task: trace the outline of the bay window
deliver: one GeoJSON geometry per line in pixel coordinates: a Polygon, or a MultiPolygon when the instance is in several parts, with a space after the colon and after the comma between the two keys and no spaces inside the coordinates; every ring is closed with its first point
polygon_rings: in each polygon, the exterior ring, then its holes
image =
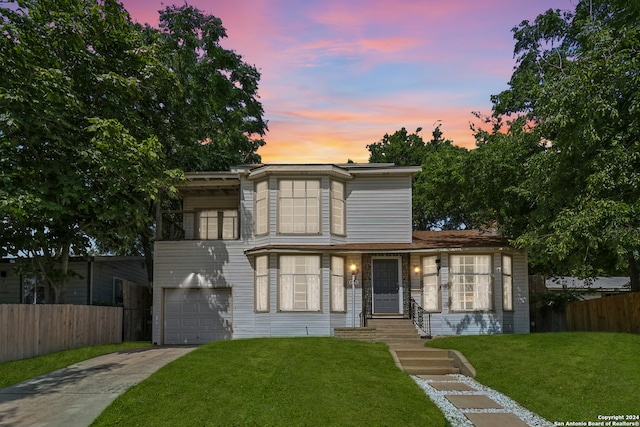
{"type": "Polygon", "coordinates": [[[292,255],[292,256],[279,256],[279,276],[278,280],[279,292],[279,309],[282,311],[320,311],[321,292],[320,279],[320,256],[312,256],[292,255]]]}
{"type": "Polygon", "coordinates": [[[345,281],[345,262],[342,257],[332,256],[331,259],[331,311],[338,312],[345,312],[345,289],[344,285],[345,281]]]}
{"type": "Polygon", "coordinates": [[[450,271],[449,275],[451,288],[450,296],[451,300],[451,308],[455,311],[483,311],[492,309],[491,255],[451,255],[450,271]]]}
{"type": "Polygon", "coordinates": [[[262,256],[255,257],[255,312],[269,312],[269,281],[268,279],[269,275],[268,262],[269,256],[266,255],[262,256]]]}
{"type": "Polygon", "coordinates": [[[430,256],[422,258],[422,272],[423,294],[423,308],[429,312],[436,312],[440,310],[440,293],[438,283],[438,258],[435,256],[430,256]]]}
{"type": "Polygon", "coordinates": [[[331,199],[331,233],[341,235],[346,234],[345,223],[346,223],[345,212],[345,185],[343,182],[335,181],[331,181],[331,189],[330,193],[331,199]]]}
{"type": "Polygon", "coordinates": [[[255,188],[255,234],[260,235],[267,234],[269,230],[268,225],[269,221],[268,202],[268,181],[257,182],[255,188]]]}
{"type": "Polygon", "coordinates": [[[320,180],[294,180],[284,179],[279,181],[278,202],[278,230],[280,233],[301,234],[316,234],[320,233],[320,205],[321,199],[320,184],[320,180]]]}

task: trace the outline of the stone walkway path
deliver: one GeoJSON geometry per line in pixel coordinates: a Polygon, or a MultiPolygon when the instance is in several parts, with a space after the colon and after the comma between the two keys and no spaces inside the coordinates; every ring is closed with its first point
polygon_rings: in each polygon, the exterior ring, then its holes
{"type": "Polygon", "coordinates": [[[496,391],[481,384],[469,377],[457,374],[448,375],[421,375],[412,377],[444,414],[451,424],[457,427],[543,427],[554,426],[552,423],[524,408],[508,397],[496,391]]]}

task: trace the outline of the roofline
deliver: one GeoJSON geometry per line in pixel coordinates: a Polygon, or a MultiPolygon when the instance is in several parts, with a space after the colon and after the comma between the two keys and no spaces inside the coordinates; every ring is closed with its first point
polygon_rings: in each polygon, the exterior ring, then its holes
{"type": "Polygon", "coordinates": [[[498,252],[522,252],[522,250],[507,246],[468,247],[456,248],[451,247],[447,248],[395,248],[391,247],[387,248],[367,249],[349,248],[342,245],[319,245],[297,246],[296,247],[284,245],[268,245],[260,247],[251,248],[244,251],[245,255],[255,255],[277,253],[326,253],[349,254],[399,253],[422,254],[430,254],[446,252],[448,253],[461,252],[469,253],[498,252]]]}

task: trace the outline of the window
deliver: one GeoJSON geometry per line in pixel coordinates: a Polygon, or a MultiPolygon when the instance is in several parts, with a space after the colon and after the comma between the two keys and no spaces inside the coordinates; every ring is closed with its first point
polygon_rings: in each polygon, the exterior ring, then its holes
{"type": "Polygon", "coordinates": [[[450,275],[451,287],[451,310],[468,311],[488,310],[492,309],[491,257],[488,255],[456,255],[451,257],[450,275]]]}
{"type": "Polygon", "coordinates": [[[268,203],[268,181],[257,182],[255,189],[255,234],[258,235],[267,234],[269,230],[268,227],[269,220],[268,203]]]}
{"type": "Polygon", "coordinates": [[[279,279],[279,298],[280,310],[285,311],[320,311],[320,299],[321,295],[320,284],[320,256],[280,256],[279,260],[280,264],[279,279]]]}
{"type": "Polygon", "coordinates": [[[309,234],[316,234],[320,232],[320,182],[316,180],[279,180],[279,187],[278,201],[279,211],[278,224],[280,233],[309,234]]]}
{"type": "Polygon", "coordinates": [[[423,308],[429,312],[436,312],[440,310],[440,295],[438,283],[438,259],[436,256],[422,257],[422,272],[423,294],[423,308]]]}
{"type": "Polygon", "coordinates": [[[123,304],[123,294],[124,280],[120,278],[114,277],[113,280],[113,304],[116,306],[122,306],[123,304]]]}
{"type": "Polygon", "coordinates": [[[198,212],[198,238],[204,240],[220,240],[218,239],[231,240],[238,239],[238,210],[204,210],[198,212]]]}
{"type": "Polygon", "coordinates": [[[345,312],[345,286],[344,288],[345,278],[344,274],[345,266],[344,258],[333,256],[331,259],[331,311],[338,312],[345,312]]]}
{"type": "Polygon", "coordinates": [[[342,235],[346,234],[345,225],[345,184],[337,181],[331,181],[331,232],[334,234],[342,235]]]}
{"type": "Polygon", "coordinates": [[[259,256],[255,258],[255,312],[269,312],[269,282],[268,277],[269,273],[268,264],[268,254],[263,256],[259,256]]]}
{"type": "Polygon", "coordinates": [[[513,310],[513,288],[512,265],[512,257],[508,255],[502,255],[502,275],[503,297],[503,310],[508,311],[513,310]]]}
{"type": "Polygon", "coordinates": [[[37,279],[35,275],[30,274],[23,277],[23,302],[26,304],[45,304],[45,287],[40,284],[37,279]],[[37,297],[35,302],[34,299],[34,292],[37,297]]]}

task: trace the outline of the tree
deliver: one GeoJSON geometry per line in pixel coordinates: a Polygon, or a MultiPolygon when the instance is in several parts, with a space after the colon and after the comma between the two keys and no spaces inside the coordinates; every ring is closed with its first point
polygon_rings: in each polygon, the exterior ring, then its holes
{"type": "Polygon", "coordinates": [[[234,164],[261,161],[257,152],[267,127],[257,97],[258,72],[233,52],[221,48],[218,41],[227,35],[219,20],[187,5],[165,8],[160,15],[160,29],[134,25],[120,3],[115,0],[65,1],[27,0],[18,2],[18,8],[0,8],[0,136],[1,164],[0,212],[4,226],[0,231],[3,255],[30,256],[33,270],[43,275],[42,279],[55,288],[55,302],[64,302],[64,284],[72,273],[68,269],[69,256],[83,256],[93,249],[122,254],[144,254],[151,283],[154,218],[162,203],[172,203],[173,184],[181,177],[183,170],[220,170],[234,164]]]}
{"type": "Polygon", "coordinates": [[[640,4],[620,0],[579,1],[574,12],[548,11],[533,22],[524,21],[514,29],[517,66],[509,83],[510,88],[493,98],[495,115],[510,114],[522,115],[532,123],[540,150],[527,161],[525,179],[520,189],[532,207],[526,231],[516,240],[519,245],[529,248],[534,263],[552,265],[555,269],[585,277],[596,275],[625,266],[631,279],[632,290],[640,291],[638,267],[640,243],[640,62],[640,4]]]}
{"type": "MultiPolygon", "coordinates": [[[[144,48],[161,64],[153,71],[161,76],[160,83],[150,94],[142,108],[146,118],[146,132],[156,135],[161,143],[167,169],[178,169],[184,171],[207,171],[226,170],[233,165],[261,162],[257,150],[266,143],[261,138],[267,130],[267,124],[263,117],[263,109],[257,94],[260,75],[256,68],[247,64],[235,52],[221,48],[219,41],[227,35],[219,18],[207,14],[185,3],[183,6],[169,6],[160,11],[159,28],[136,26],[143,39],[144,48]]],[[[145,210],[147,220],[133,239],[131,235],[118,235],[105,242],[104,248],[117,253],[133,253],[145,255],[150,289],[153,281],[153,243],[156,219],[162,209],[180,209],[179,200],[170,197],[165,188],[160,188],[162,197],[150,201],[145,210]]]]}
{"type": "Polygon", "coordinates": [[[39,1],[23,1],[19,10],[0,9],[2,18],[0,44],[0,136],[1,164],[0,209],[3,225],[1,232],[3,255],[29,255],[33,270],[54,290],[55,302],[64,302],[64,287],[71,273],[68,267],[70,257],[86,255],[94,240],[114,230],[124,234],[144,222],[139,208],[155,197],[159,183],[172,175],[158,166],[161,153],[157,139],[152,135],[134,138],[122,122],[133,123],[138,119],[133,107],[117,108],[138,99],[145,83],[142,71],[151,58],[136,52],[136,36],[118,2],[108,0],[102,3],[39,1]]]}
{"type": "Polygon", "coordinates": [[[390,135],[386,133],[380,141],[379,141],[366,146],[370,153],[369,163],[393,163],[399,166],[416,165],[420,165],[426,153],[426,147],[423,138],[418,135],[422,128],[417,128],[414,134],[409,134],[404,127],[390,135]]]}

